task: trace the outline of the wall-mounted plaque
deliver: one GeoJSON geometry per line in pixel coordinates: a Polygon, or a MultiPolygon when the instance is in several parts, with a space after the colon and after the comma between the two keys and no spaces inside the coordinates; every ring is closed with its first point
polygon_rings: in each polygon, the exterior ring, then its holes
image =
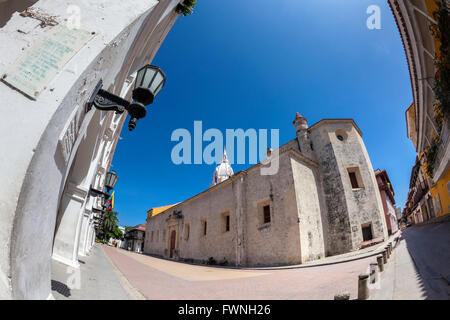
{"type": "Polygon", "coordinates": [[[57,73],[93,36],[91,32],[79,29],[70,29],[62,25],[58,25],[49,31],[31,47],[26,50],[10,67],[3,77],[3,81],[7,83],[32,99],[36,98],[57,73]]]}

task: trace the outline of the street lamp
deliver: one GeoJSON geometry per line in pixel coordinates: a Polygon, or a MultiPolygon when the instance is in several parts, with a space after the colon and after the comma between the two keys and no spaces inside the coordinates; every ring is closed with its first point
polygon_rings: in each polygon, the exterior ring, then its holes
{"type": "Polygon", "coordinates": [[[107,189],[107,193],[93,188],[92,185],[90,186],[89,195],[95,197],[101,197],[103,198],[102,203],[103,212],[106,208],[107,206],[107,201],[110,196],[110,192],[115,186],[118,180],[118,176],[115,171],[111,171],[106,174],[105,183],[105,188],[107,189]]]}
{"type": "Polygon", "coordinates": [[[112,189],[113,189],[117,182],[118,178],[117,173],[116,175],[115,171],[111,171],[106,174],[105,185],[105,186],[107,190],[108,195],[110,191],[112,189]]]}
{"type": "Polygon", "coordinates": [[[164,86],[166,77],[163,71],[159,67],[151,65],[147,65],[137,71],[135,86],[132,95],[133,101],[131,104],[126,100],[107,91],[102,89],[102,80],[100,80],[86,106],[86,112],[89,112],[93,106],[99,110],[108,111],[114,111],[117,113],[123,113],[126,109],[130,115],[130,119],[128,127],[131,132],[134,129],[138,120],[145,117],[146,113],[146,106],[153,103],[154,99],[164,86]]]}

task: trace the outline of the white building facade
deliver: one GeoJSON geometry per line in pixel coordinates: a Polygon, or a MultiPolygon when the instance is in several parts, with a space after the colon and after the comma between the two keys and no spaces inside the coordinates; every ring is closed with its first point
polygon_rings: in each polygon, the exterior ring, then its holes
{"type": "Polygon", "coordinates": [[[126,115],[94,109],[87,111],[85,105],[101,79],[104,89],[130,101],[136,71],[151,61],[179,15],[175,9],[180,0],[112,0],[104,1],[90,0],[70,1],[19,1],[7,0],[0,3],[2,11],[0,26],[0,72],[3,77],[0,88],[2,115],[0,122],[0,178],[2,185],[0,195],[0,285],[0,299],[51,299],[51,258],[74,268],[79,268],[78,257],[88,254],[95,240],[95,208],[100,208],[99,199],[88,195],[91,187],[103,191],[105,175],[110,169],[111,162],[126,115]]]}

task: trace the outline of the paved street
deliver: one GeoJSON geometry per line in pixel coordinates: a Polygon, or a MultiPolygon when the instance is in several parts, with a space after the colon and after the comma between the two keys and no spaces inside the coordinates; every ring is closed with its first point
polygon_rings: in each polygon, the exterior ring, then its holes
{"type": "Polygon", "coordinates": [[[137,289],[148,299],[320,299],[333,299],[335,293],[346,291],[351,294],[351,300],[357,297],[357,278],[360,273],[366,272],[369,263],[373,258],[366,258],[345,263],[297,269],[265,270],[244,270],[192,265],[160,259],[115,248],[103,246],[104,250],[118,268],[133,286],[137,289]]]}
{"type": "MultiPolygon", "coordinates": [[[[369,262],[375,262],[375,256],[335,264],[288,269],[238,269],[193,265],[157,258],[103,245],[96,244],[90,254],[80,260],[80,274],[53,260],[52,269],[52,292],[55,299],[263,299],[333,299],[334,294],[348,291],[352,300],[357,298],[358,274],[368,271],[369,262]]],[[[370,299],[384,299],[388,300],[405,299],[449,299],[450,295],[450,254],[446,247],[450,241],[450,222],[410,227],[404,230],[381,276],[380,286],[371,289],[370,299]]],[[[349,258],[343,255],[342,259],[349,258]]]]}

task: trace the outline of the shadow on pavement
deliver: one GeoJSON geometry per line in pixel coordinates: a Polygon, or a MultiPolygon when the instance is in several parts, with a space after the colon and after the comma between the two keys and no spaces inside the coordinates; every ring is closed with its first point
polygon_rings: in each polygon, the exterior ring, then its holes
{"type": "Polygon", "coordinates": [[[54,291],[55,291],[64,296],[67,297],[71,296],[70,288],[65,284],[61,282],[55,280],[51,280],[51,290],[54,291]]]}
{"type": "Polygon", "coordinates": [[[414,268],[416,273],[417,281],[426,300],[450,300],[450,254],[448,248],[450,241],[450,222],[442,222],[438,223],[432,223],[421,225],[415,225],[403,230],[400,241],[404,241],[407,249],[414,263],[414,268]]]}

